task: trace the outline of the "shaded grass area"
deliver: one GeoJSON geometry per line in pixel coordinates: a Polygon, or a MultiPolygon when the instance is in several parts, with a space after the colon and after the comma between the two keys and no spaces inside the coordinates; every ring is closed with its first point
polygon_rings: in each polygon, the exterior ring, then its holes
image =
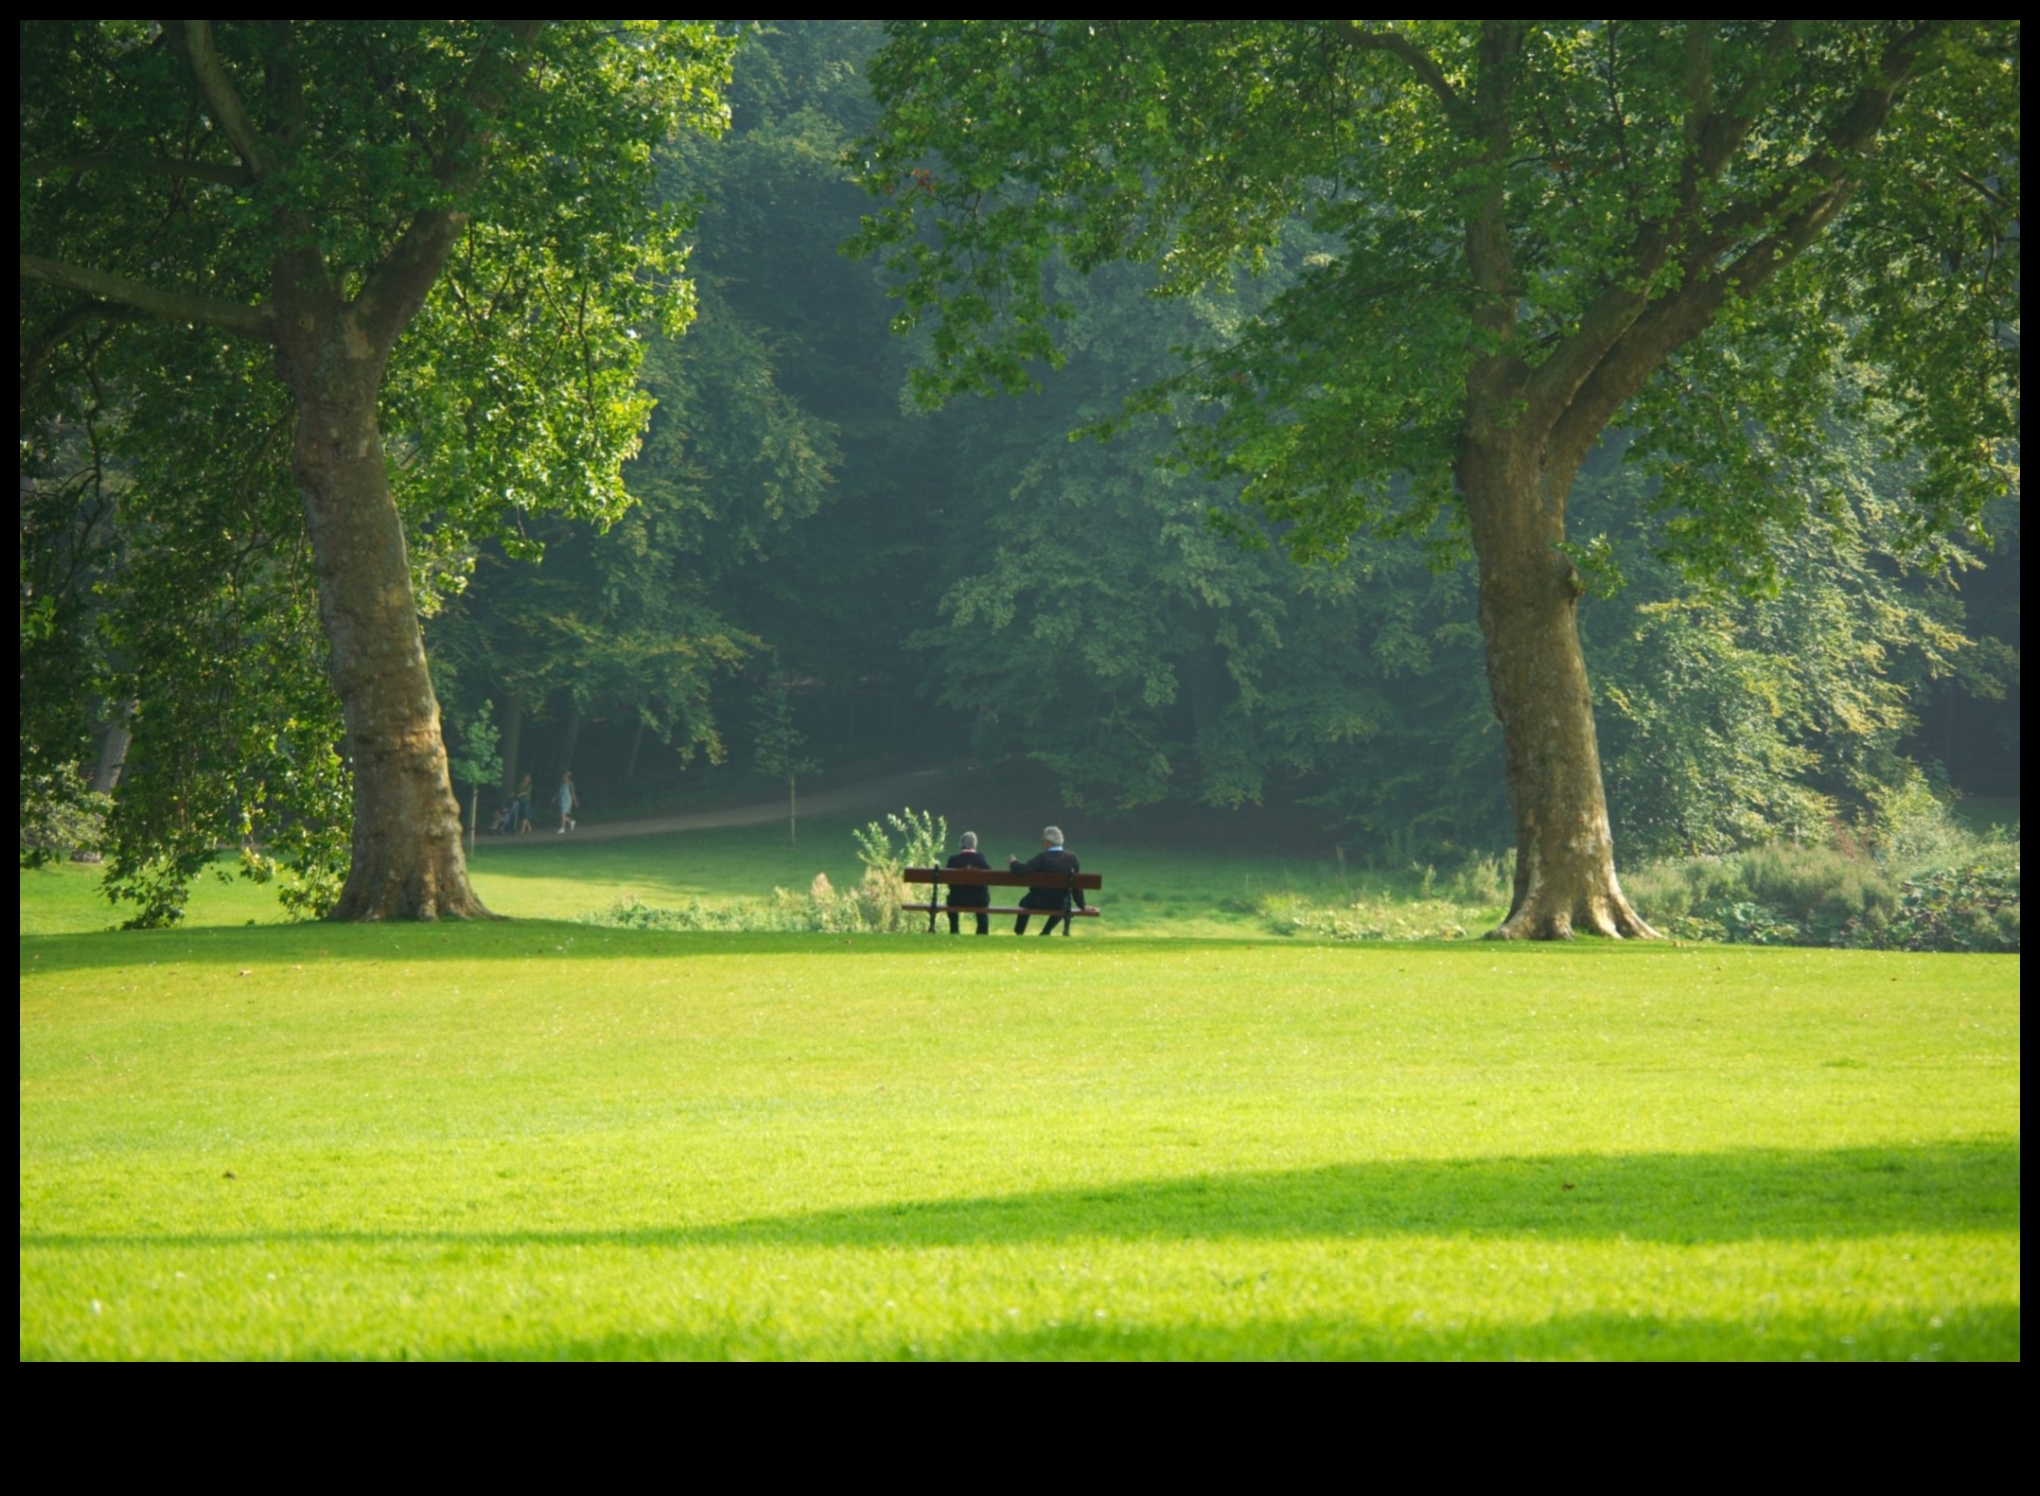
{"type": "MultiPolygon", "coordinates": [[[[629,897],[656,906],[680,906],[692,900],[767,900],[775,886],[804,891],[821,872],[839,889],[854,886],[863,873],[850,833],[863,818],[804,818],[798,845],[789,845],[784,825],[725,828],[599,842],[537,834],[512,840],[482,839],[471,870],[475,887],[493,912],[521,919],[569,919],[602,911],[629,897]]],[[[1190,854],[1116,842],[1109,837],[1072,843],[1088,868],[1105,873],[1104,920],[1087,923],[1077,938],[1126,934],[1271,938],[1276,934],[1259,907],[1268,890],[1299,888],[1333,897],[1350,885],[1334,864],[1314,859],[1227,852],[1190,854]]],[[[105,930],[122,916],[98,893],[99,868],[65,863],[21,875],[21,929],[25,935],[105,930]]],[[[185,924],[195,927],[282,923],[285,917],[270,889],[206,874],[195,887],[185,924]]],[[[1039,847],[1034,831],[996,828],[983,832],[989,856],[1030,855],[1039,847]]]]}
{"type": "Polygon", "coordinates": [[[283,927],[23,938],[21,1015],[21,1349],[23,1356],[528,1357],[2016,1357],[2019,1352],[2018,961],[1797,950],[1372,946],[1144,939],[1047,941],[664,934],[533,923],[436,928],[283,927]]]}

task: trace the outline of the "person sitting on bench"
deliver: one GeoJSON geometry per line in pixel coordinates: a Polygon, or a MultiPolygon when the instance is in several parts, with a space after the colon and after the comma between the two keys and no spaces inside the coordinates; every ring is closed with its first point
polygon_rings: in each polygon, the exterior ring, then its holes
{"type": "MultiPolygon", "coordinates": [[[[1042,851],[1024,863],[1008,856],[1009,870],[1019,874],[1055,873],[1070,874],[1080,871],[1078,859],[1063,847],[1063,832],[1053,825],[1043,828],[1042,851]]],[[[1059,924],[1065,923],[1064,911],[1068,899],[1077,907],[1084,907],[1082,889],[1031,888],[1018,902],[1022,909],[1054,910],[1045,922],[1041,934],[1050,935],[1059,924]]],[[[1030,918],[1024,911],[1016,917],[1015,933],[1022,936],[1026,933],[1030,918]]]]}
{"type": "MultiPolygon", "coordinates": [[[[984,910],[991,902],[990,891],[988,887],[950,886],[946,901],[949,930],[953,935],[959,933],[959,910],[969,909],[984,910]]],[[[946,861],[945,867],[990,871],[990,864],[978,849],[978,838],[975,832],[965,832],[960,839],[960,850],[946,861]]],[[[989,930],[989,916],[979,911],[975,916],[977,935],[987,935],[989,930]]]]}

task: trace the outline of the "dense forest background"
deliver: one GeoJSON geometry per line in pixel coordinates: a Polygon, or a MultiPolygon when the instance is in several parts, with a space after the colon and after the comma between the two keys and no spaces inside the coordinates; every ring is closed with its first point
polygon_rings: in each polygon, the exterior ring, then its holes
{"type": "MultiPolygon", "coordinates": [[[[872,204],[857,182],[857,143],[875,119],[860,68],[882,39],[876,23],[784,22],[749,27],[737,55],[726,134],[681,138],[660,163],[661,191],[690,212],[699,315],[683,336],[652,339],[641,377],[657,408],[625,479],[633,505],[610,526],[513,509],[501,534],[477,539],[430,481],[397,478],[461,803],[488,813],[528,773],[542,796],[571,768],[596,819],[770,795],[793,768],[814,785],[942,764],[979,764],[1019,802],[1116,822],[1144,836],[1211,833],[1382,863],[1505,850],[1511,831],[1462,533],[1355,541],[1336,563],[1299,567],[1228,490],[1187,470],[1176,433],[1208,415],[1186,402],[1128,415],[1128,401],[1213,344],[1308,265],[1315,247],[1300,224],[1263,275],[1191,297],[1164,297],[1133,267],[1067,277],[1069,360],[1027,396],[918,409],[908,379],[925,350],[890,330],[895,308],[880,270],[842,251],[872,204]]],[[[48,786],[79,775],[111,788],[109,889],[172,917],[191,875],[236,835],[254,872],[289,837],[344,838],[345,770],[283,451],[289,426],[214,339],[170,328],[106,345],[126,358],[198,369],[185,415],[221,433],[201,463],[126,411],[113,358],[55,365],[23,389],[23,835],[48,786]]],[[[1593,589],[1581,615],[1617,848],[1627,862],[1845,835],[1922,790],[2015,807],[2019,789],[2019,517],[2015,492],[1986,516],[1991,546],[1950,537],[1938,571],[1899,564],[1893,517],[1911,474],[1855,459],[1811,507],[1821,521],[1775,540],[1776,565],[1737,590],[1696,583],[1664,558],[1675,514],[1653,512],[1617,437],[1590,458],[1572,510],[1575,557],[1593,589]]]]}
{"type": "MultiPolygon", "coordinates": [[[[1404,855],[1505,844],[1509,827],[1461,537],[1357,543],[1340,564],[1304,569],[1256,540],[1227,492],[1170,462],[1182,408],[1125,422],[1108,441],[1088,434],[1280,285],[1311,250],[1299,228],[1289,264],[1221,295],[1165,300],[1124,267],[1072,283],[1071,360],[1026,397],[917,410],[904,390],[917,348],[887,331],[891,310],[879,273],[839,250],[870,206],[847,164],[872,115],[858,68],[880,39],[876,25],[796,21],[760,28],[737,59],[729,134],[675,151],[662,179],[675,200],[698,202],[699,321],[646,362],[658,410],[627,480],[638,506],[606,534],[570,521],[532,521],[521,558],[491,544],[428,626],[438,680],[456,726],[490,706],[501,729],[506,782],[527,771],[546,787],[568,766],[604,814],[760,789],[760,736],[787,711],[824,779],[962,761],[993,765],[1079,809],[1157,827],[1263,808],[1235,824],[1404,855]]],[[[1906,474],[1855,463],[1847,490],[1821,496],[1829,524],[1783,540],[1780,569],[1737,595],[1697,588],[1658,558],[1662,539],[1613,443],[1594,459],[1575,512],[1597,595],[1582,612],[1618,844],[1629,857],[1717,851],[1779,837],[1817,838],[1917,779],[1973,797],[2017,797],[2019,533],[2016,495],[1989,517],[1995,549],[1956,549],[1939,575],[1901,567],[1879,542],[1906,474]]]]}

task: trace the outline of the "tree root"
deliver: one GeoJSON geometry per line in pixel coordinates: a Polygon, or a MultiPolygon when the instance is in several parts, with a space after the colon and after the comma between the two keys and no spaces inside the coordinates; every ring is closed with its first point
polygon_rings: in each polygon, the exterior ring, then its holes
{"type": "Polygon", "coordinates": [[[1552,897],[1537,889],[1519,899],[1503,922],[1483,937],[1492,940],[1569,940],[1581,933],[1616,939],[1656,940],[1664,937],[1639,916],[1618,888],[1609,887],[1572,898],[1552,897]]]}
{"type": "Polygon", "coordinates": [[[407,877],[391,874],[379,879],[370,874],[358,878],[351,873],[328,919],[335,922],[432,922],[440,919],[491,920],[501,918],[487,909],[469,884],[464,868],[434,868],[428,865],[407,877]]]}

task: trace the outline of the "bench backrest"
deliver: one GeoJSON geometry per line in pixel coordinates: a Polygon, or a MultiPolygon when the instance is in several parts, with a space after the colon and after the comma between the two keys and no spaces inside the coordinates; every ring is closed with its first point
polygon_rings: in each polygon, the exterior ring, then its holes
{"type": "Polygon", "coordinates": [[[1071,887],[1086,890],[1102,890],[1102,875],[1093,873],[1066,874],[1050,872],[1023,874],[993,869],[958,869],[909,867],[902,874],[904,882],[965,887],[1021,887],[1062,890],[1071,887]]]}

